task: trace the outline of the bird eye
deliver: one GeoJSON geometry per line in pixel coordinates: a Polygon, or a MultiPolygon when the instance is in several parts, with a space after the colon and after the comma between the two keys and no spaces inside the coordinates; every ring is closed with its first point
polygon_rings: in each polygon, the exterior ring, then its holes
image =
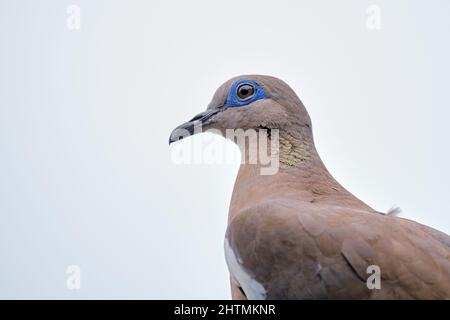
{"type": "Polygon", "coordinates": [[[250,98],[254,95],[255,91],[254,87],[252,85],[248,84],[241,84],[237,89],[237,95],[240,100],[246,100],[250,98]]]}

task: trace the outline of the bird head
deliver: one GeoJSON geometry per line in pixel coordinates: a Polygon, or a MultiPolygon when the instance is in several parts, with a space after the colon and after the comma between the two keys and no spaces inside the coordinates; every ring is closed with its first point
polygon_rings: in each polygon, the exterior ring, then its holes
{"type": "Polygon", "coordinates": [[[283,81],[274,77],[258,75],[242,75],[228,80],[217,89],[206,111],[200,113],[187,122],[180,125],[172,131],[169,140],[169,144],[200,131],[195,129],[201,127],[201,132],[211,129],[217,130],[223,133],[228,129],[253,129],[257,131],[263,129],[267,130],[278,129],[281,136],[289,137],[302,140],[312,138],[311,125],[311,120],[303,104],[293,90],[283,81]]]}

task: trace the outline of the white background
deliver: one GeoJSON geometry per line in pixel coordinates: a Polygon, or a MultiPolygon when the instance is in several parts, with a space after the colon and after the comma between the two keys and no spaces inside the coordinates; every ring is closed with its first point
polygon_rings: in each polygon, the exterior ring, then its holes
{"type": "MultiPolygon", "coordinates": [[[[238,164],[194,165],[173,164],[167,141],[171,130],[205,108],[217,87],[232,76],[249,73],[268,74],[282,78],[294,88],[308,109],[312,118],[317,147],[330,171],[349,190],[376,209],[385,211],[395,204],[403,209],[402,215],[450,233],[450,111],[450,38],[449,1],[235,1],[0,1],[0,298],[180,298],[229,299],[228,276],[223,254],[223,243],[228,206],[238,164]],[[81,266],[81,290],[67,290],[65,269],[70,265],[81,266]],[[81,7],[81,30],[68,30],[66,9],[71,3],[81,7]],[[381,10],[381,30],[370,30],[366,25],[368,5],[377,4],[381,10]]],[[[236,153],[235,147],[217,136],[210,139],[236,153]]]]}

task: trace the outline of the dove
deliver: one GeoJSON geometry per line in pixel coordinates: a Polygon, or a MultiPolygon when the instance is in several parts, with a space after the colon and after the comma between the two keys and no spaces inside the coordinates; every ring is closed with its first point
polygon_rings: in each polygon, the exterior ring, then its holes
{"type": "MultiPolygon", "coordinates": [[[[278,300],[295,299],[450,299],[450,237],[444,233],[422,224],[397,216],[395,211],[384,213],[376,211],[348,191],[334,179],[321,160],[314,143],[311,120],[305,107],[294,91],[283,81],[275,77],[258,75],[242,75],[229,80],[218,88],[206,110],[173,130],[169,139],[169,144],[187,135],[197,133],[195,129],[201,124],[203,130],[214,129],[222,133],[230,129],[254,130],[265,135],[268,141],[276,139],[277,148],[271,152],[279,160],[279,169],[273,174],[261,174],[262,163],[241,162],[231,198],[224,244],[225,258],[230,274],[231,295],[233,299],[278,300]]],[[[243,152],[251,150],[246,146],[240,146],[243,152]]]]}

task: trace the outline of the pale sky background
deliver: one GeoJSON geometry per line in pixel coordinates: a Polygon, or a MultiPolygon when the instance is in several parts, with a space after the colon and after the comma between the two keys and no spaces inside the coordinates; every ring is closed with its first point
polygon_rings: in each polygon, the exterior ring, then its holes
{"type": "MultiPolygon", "coordinates": [[[[0,298],[77,298],[230,299],[223,245],[228,206],[238,164],[194,165],[175,165],[167,141],[171,129],[205,109],[217,86],[232,76],[249,73],[274,75],[287,81],[304,102],[312,118],[317,147],[326,165],[341,184],[377,210],[385,211],[395,204],[403,209],[402,215],[450,234],[450,88],[450,1],[367,1],[363,0],[333,1],[108,1],[14,1],[0,0],[0,298]],[[77,264],[81,269],[81,289],[69,290],[66,286],[66,267],[77,264]],[[67,9],[72,3],[81,7],[81,30],[70,30],[67,26],[67,9]],[[381,30],[371,30],[366,25],[368,5],[378,5],[381,11],[381,30]]],[[[229,152],[237,152],[236,147],[215,135],[212,142],[225,146],[229,152]]]]}

